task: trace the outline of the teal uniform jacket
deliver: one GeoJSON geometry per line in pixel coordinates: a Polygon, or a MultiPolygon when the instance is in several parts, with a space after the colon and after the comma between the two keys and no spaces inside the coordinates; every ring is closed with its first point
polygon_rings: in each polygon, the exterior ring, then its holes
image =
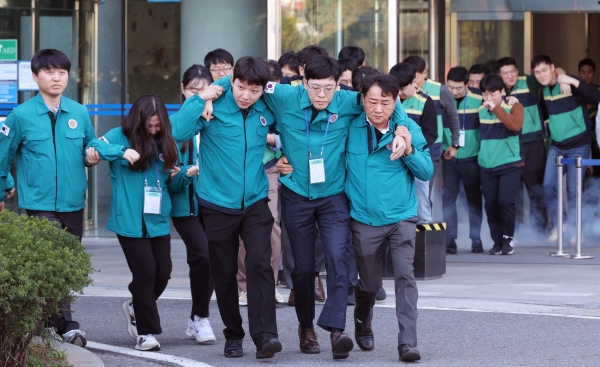
{"type": "MultiPolygon", "coordinates": [[[[195,136],[188,140],[190,143],[184,153],[180,151],[184,142],[178,142],[178,146],[180,157],[180,165],[181,171],[171,179],[174,187],[179,187],[182,189],[178,191],[169,190],[172,206],[171,217],[185,217],[198,215],[198,203],[194,192],[198,182],[198,176],[189,177],[185,174],[189,168],[196,164],[196,155],[197,147],[196,138],[195,136]]],[[[176,115],[174,114],[171,119],[176,115]]]]}
{"type": "Polygon", "coordinates": [[[394,114],[389,124],[389,129],[377,143],[375,128],[367,122],[365,113],[352,120],[349,129],[349,134],[346,146],[346,155],[348,176],[346,180],[345,191],[350,203],[350,214],[353,219],[365,224],[373,226],[383,226],[392,224],[408,219],[417,215],[418,204],[415,192],[415,178],[425,181],[429,180],[433,174],[433,165],[428,148],[420,127],[404,113],[404,117],[400,114],[394,114]],[[403,157],[395,161],[390,160],[392,142],[394,138],[394,132],[397,126],[407,126],[412,137],[413,153],[407,157],[403,157]]]}
{"type": "MultiPolygon", "coordinates": [[[[310,122],[312,114],[311,103],[308,96],[308,91],[303,88],[269,82],[266,88],[262,98],[273,112],[278,123],[276,126],[281,138],[283,152],[294,169],[291,174],[280,177],[280,182],[294,192],[311,200],[331,196],[343,192],[346,172],[345,161],[345,145],[350,121],[363,111],[360,94],[343,90],[336,92],[331,102],[324,111],[320,111],[314,120],[310,122]],[[320,155],[329,116],[331,117],[323,154],[324,161],[325,183],[310,184],[308,143],[305,110],[308,115],[310,136],[310,149],[314,158],[321,158],[320,155]]],[[[227,89],[231,89],[231,78],[223,78],[215,83],[227,89]]]]}
{"type": "Polygon", "coordinates": [[[12,174],[9,172],[6,181],[6,186],[5,191],[10,191],[13,189],[14,189],[15,184],[14,181],[12,174]]]}
{"type": "MultiPolygon", "coordinates": [[[[78,211],[85,207],[87,180],[85,165],[85,147],[96,136],[87,109],[80,104],[66,97],[61,97],[60,107],[56,120],[54,135],[48,109],[40,93],[10,112],[1,128],[0,139],[0,188],[7,187],[5,182],[15,157],[18,178],[19,208],[44,211],[69,212],[78,211]]],[[[4,197],[4,190],[0,190],[0,196],[4,197]]]]}
{"type": "Polygon", "coordinates": [[[275,116],[261,99],[248,108],[248,114],[245,121],[230,89],[213,102],[213,118],[208,122],[201,117],[204,107],[204,101],[197,94],[186,100],[177,114],[172,116],[173,136],[177,141],[186,141],[200,131],[200,172],[197,189],[200,198],[218,207],[230,210],[244,210],[251,205],[268,197],[268,181],[263,164],[269,126],[275,122],[275,116]]]}
{"type": "Polygon", "coordinates": [[[129,141],[123,133],[121,127],[117,127],[106,133],[103,137],[92,140],[88,146],[93,147],[97,150],[101,158],[110,162],[110,174],[112,190],[111,211],[107,229],[112,231],[122,236],[134,238],[152,238],[170,234],[170,224],[171,202],[167,186],[174,191],[182,190],[182,187],[176,187],[175,182],[169,181],[169,170],[163,172],[164,164],[159,158],[148,165],[145,172],[149,187],[157,187],[157,167],[162,195],[160,214],[143,214],[144,198],[144,172],[130,170],[130,163],[123,159],[124,148],[130,147],[129,141]],[[145,237],[143,233],[143,223],[146,230],[145,237]]]}

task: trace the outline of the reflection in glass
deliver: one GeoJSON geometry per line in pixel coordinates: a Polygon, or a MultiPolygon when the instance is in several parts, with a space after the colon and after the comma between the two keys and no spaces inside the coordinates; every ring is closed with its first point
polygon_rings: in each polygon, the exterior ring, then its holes
{"type": "Polygon", "coordinates": [[[404,60],[406,57],[415,55],[423,57],[427,62],[429,58],[429,0],[401,0],[399,8],[399,21],[400,35],[399,39],[400,43],[400,54],[399,61],[404,60]]]}
{"type": "Polygon", "coordinates": [[[496,67],[496,61],[500,58],[507,56],[513,57],[517,62],[517,66],[519,70],[523,70],[523,57],[524,47],[523,43],[524,35],[524,21],[518,20],[488,20],[484,21],[458,21],[459,37],[459,64],[467,68],[475,64],[485,64],[491,71],[495,71],[496,67]]]}
{"type": "Polygon", "coordinates": [[[282,53],[290,51],[298,51],[304,47],[313,44],[325,47],[331,56],[337,58],[340,49],[345,46],[357,46],[362,48],[366,55],[366,65],[373,67],[381,71],[387,71],[387,44],[388,40],[387,33],[387,0],[280,0],[282,13],[281,22],[282,53]]]}

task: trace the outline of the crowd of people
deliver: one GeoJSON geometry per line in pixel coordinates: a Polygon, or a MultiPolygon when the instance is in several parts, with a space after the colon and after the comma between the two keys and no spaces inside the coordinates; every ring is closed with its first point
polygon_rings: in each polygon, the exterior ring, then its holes
{"type": "MultiPolygon", "coordinates": [[[[451,67],[443,84],[428,78],[425,59],[412,55],[383,73],[366,65],[362,48],[345,46],[334,60],[323,47],[310,45],[296,53],[287,52],[277,61],[244,56],[236,61],[228,51],[219,48],[206,54],[204,65],[191,65],[181,80],[182,107],[170,117],[159,95],[139,96],[120,125],[97,138],[86,108],[63,95],[72,63],[62,52],[52,49],[39,50],[32,59],[32,74],[39,87],[38,95],[14,109],[0,126],[0,211],[16,190],[10,170],[16,158],[19,205],[30,216],[49,219],[81,240],[87,181],[85,168],[109,161],[112,189],[111,212],[107,228],[115,232],[133,276],[129,288],[132,298],[122,304],[128,331],[139,351],[159,351],[160,317],[156,302],[167,286],[171,271],[171,222],[180,235],[187,249],[192,305],[184,332],[202,345],[217,342],[209,320],[209,302],[214,291],[224,328],[224,357],[242,357],[244,332],[239,305],[247,306],[250,335],[256,347],[256,359],[271,358],[283,349],[277,331],[276,303],[285,303],[275,284],[285,284],[292,290],[287,303],[297,311],[299,350],[310,355],[322,351],[314,328],[315,302],[324,302],[316,324],[330,333],[332,359],[346,359],[356,343],[365,352],[375,348],[373,322],[375,301],[387,297],[382,287],[382,267],[388,256],[393,263],[398,333],[398,355],[403,362],[421,359],[417,344],[417,288],[413,269],[416,225],[432,222],[432,187],[441,179],[443,218],[446,223],[446,253],[456,255],[458,232],[457,200],[463,195],[468,210],[471,252],[498,255],[513,255],[518,189],[523,181],[530,199],[530,219],[535,232],[556,242],[556,155],[569,157],[599,155],[594,131],[600,88],[591,83],[596,65],[587,58],[579,64],[580,77],[567,74],[543,54],[531,60],[532,75],[521,75],[513,57],[498,59],[493,72],[483,65],[451,67]],[[484,208],[493,242],[485,245],[480,236],[484,208]],[[347,307],[353,304],[354,340],[345,332],[347,307]],[[319,272],[326,270],[326,293],[319,272]]],[[[47,321],[67,342],[85,346],[85,334],[66,308],[47,321]]],[[[567,166],[568,215],[566,230],[573,232],[576,184],[574,166],[567,166]]]]}

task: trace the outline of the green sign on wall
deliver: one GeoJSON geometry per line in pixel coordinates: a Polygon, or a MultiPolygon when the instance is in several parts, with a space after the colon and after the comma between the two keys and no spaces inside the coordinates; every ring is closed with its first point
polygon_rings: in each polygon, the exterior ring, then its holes
{"type": "Polygon", "coordinates": [[[0,40],[0,61],[18,61],[17,46],[17,40],[0,40]]]}

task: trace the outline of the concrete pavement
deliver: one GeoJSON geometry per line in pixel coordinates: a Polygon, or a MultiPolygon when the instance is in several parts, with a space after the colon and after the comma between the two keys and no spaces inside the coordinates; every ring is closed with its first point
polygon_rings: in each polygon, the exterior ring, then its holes
{"type": "MultiPolygon", "coordinates": [[[[492,256],[485,254],[469,254],[465,246],[459,247],[459,255],[448,256],[447,273],[440,279],[419,282],[419,345],[424,358],[419,364],[430,366],[454,366],[541,365],[571,366],[575,361],[579,366],[597,365],[597,341],[600,337],[600,266],[596,260],[590,262],[552,258],[545,255],[550,246],[540,247],[519,245],[513,256],[492,256]]],[[[83,238],[86,250],[94,254],[93,263],[98,272],[93,275],[94,283],[72,307],[90,341],[105,349],[100,356],[108,360],[125,351],[132,351],[134,344],[126,332],[120,306],[123,300],[130,297],[127,286],[131,276],[116,238],[83,238]],[[106,351],[104,345],[122,348],[117,352],[106,351]]],[[[225,359],[222,355],[223,344],[222,325],[215,302],[211,302],[211,322],[218,340],[215,346],[199,346],[182,333],[191,306],[188,273],[184,244],[179,240],[172,240],[173,273],[169,285],[159,303],[164,334],[157,337],[162,346],[161,355],[167,355],[166,360],[146,362],[153,365],[185,365],[194,361],[200,366],[259,365],[254,358],[254,348],[248,336],[244,343],[246,356],[239,360],[225,359]],[[179,364],[170,357],[182,359],[179,364]]],[[[394,314],[393,280],[384,280],[388,298],[376,306],[374,325],[377,346],[374,352],[366,353],[355,349],[345,364],[379,366],[397,364],[396,339],[397,327],[394,314]]],[[[285,350],[269,363],[299,366],[328,365],[332,363],[327,332],[318,330],[322,353],[313,357],[298,352],[296,331],[297,323],[293,308],[281,305],[277,310],[279,333],[285,350]]],[[[348,307],[347,331],[353,336],[351,318],[353,307],[348,307]]],[[[280,291],[286,299],[290,291],[279,286],[280,291]]],[[[597,253],[600,248],[594,247],[589,250],[597,253]]],[[[246,309],[242,308],[242,314],[246,321],[246,309]]],[[[134,360],[138,356],[122,356],[134,360]]],[[[317,305],[317,316],[322,307],[317,305]]]]}

